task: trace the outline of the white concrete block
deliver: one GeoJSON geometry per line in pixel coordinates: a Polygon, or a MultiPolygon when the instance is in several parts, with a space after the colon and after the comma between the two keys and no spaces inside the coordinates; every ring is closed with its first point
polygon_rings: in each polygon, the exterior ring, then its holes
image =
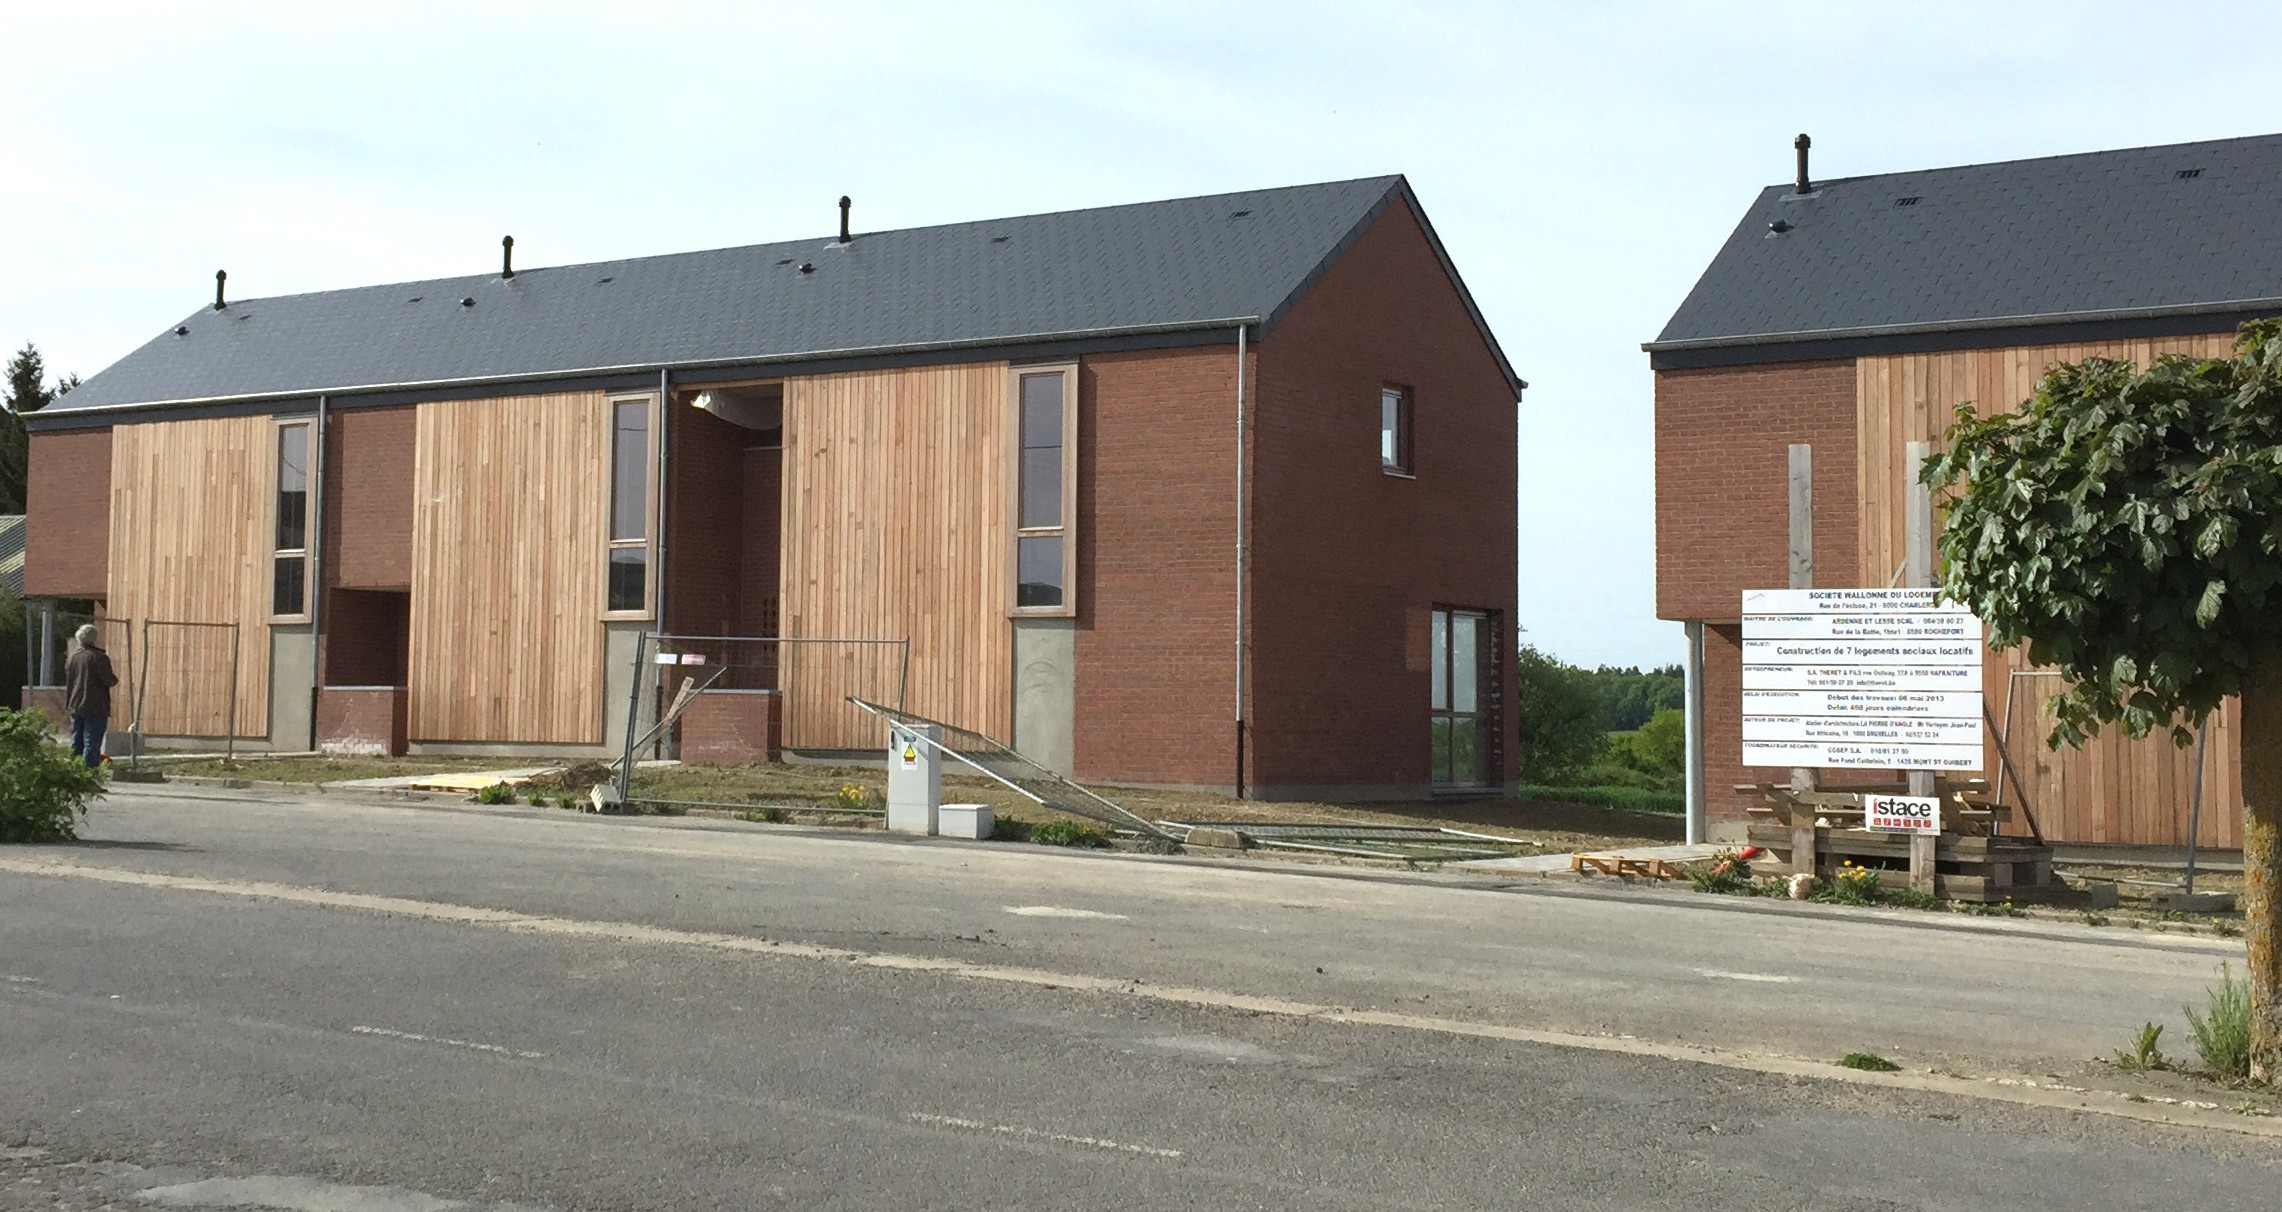
{"type": "Polygon", "coordinates": [[[983,840],[991,837],[995,822],[994,811],[989,805],[972,803],[947,803],[940,806],[938,820],[940,836],[971,840],[983,840]]]}

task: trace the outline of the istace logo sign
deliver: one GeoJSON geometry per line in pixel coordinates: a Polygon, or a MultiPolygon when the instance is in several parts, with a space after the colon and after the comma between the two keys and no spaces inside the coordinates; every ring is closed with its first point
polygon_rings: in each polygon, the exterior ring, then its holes
{"type": "Polygon", "coordinates": [[[1867,829],[1890,832],[1939,834],[1941,830],[1940,815],[1940,799],[1933,797],[1866,795],[1864,799],[1864,824],[1867,829]]]}

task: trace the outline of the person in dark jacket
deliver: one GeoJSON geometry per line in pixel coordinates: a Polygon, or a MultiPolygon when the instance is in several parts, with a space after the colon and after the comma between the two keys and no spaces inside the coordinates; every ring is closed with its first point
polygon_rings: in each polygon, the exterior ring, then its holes
{"type": "Polygon", "coordinates": [[[81,626],[75,634],[76,648],[67,658],[65,672],[65,705],[70,718],[72,751],[90,768],[97,768],[102,760],[102,747],[111,708],[111,689],[119,683],[107,653],[100,647],[98,630],[91,624],[81,626]]]}

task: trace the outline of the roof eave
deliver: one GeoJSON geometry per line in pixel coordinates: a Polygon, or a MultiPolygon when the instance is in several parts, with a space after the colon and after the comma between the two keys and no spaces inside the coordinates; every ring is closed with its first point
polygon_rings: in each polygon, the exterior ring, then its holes
{"type": "Polygon", "coordinates": [[[2061,325],[2282,309],[2282,296],[2191,304],[2049,313],[1843,328],[1800,330],[1643,342],[1640,349],[1651,354],[1673,352],[1952,332],[1970,332],[2061,325]]]}

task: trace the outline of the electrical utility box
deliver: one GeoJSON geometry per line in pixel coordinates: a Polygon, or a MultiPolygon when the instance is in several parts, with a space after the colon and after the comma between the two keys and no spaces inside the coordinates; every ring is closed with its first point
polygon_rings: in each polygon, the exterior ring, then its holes
{"type": "Polygon", "coordinates": [[[889,724],[887,811],[886,827],[889,832],[932,836],[938,833],[941,802],[941,772],[940,729],[934,725],[889,724]]]}

